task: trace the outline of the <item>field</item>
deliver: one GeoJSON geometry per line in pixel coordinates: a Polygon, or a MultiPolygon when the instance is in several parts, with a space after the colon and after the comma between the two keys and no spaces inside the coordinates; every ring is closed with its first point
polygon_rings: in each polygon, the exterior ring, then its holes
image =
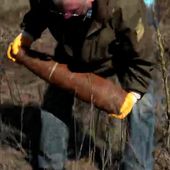
{"type": "MultiPolygon", "coordinates": [[[[27,138],[22,131],[27,125],[23,125],[24,122],[33,118],[33,115],[40,106],[43,99],[43,94],[48,84],[39,78],[22,66],[11,62],[6,57],[6,52],[8,45],[20,31],[19,25],[25,12],[28,10],[28,5],[26,0],[18,0],[14,5],[12,0],[0,0],[1,5],[0,6],[0,118],[2,115],[2,120],[0,119],[0,170],[32,170],[29,161],[31,156],[31,152],[27,138]],[[20,119],[20,125],[15,123],[20,119]]],[[[160,58],[160,54],[157,41],[155,41],[155,56],[158,62],[157,70],[154,76],[154,81],[153,86],[156,102],[156,106],[154,109],[156,117],[155,144],[154,159],[155,157],[155,170],[170,170],[170,149],[166,148],[167,130],[166,103],[160,58]]],[[[167,71],[168,83],[170,88],[170,46],[169,48],[170,40],[170,1],[158,0],[159,8],[159,13],[158,17],[160,21],[159,25],[164,42],[165,55],[165,59],[167,71]]],[[[37,50],[51,54],[53,55],[56,43],[53,38],[49,33],[47,29],[43,34],[41,38],[34,43],[33,48],[37,50]]],[[[93,170],[97,169],[90,159],[83,158],[78,161],[68,161],[66,168],[70,170],[80,169],[85,170],[93,170]]],[[[99,141],[99,145],[102,146],[105,144],[104,138],[100,133],[98,137],[99,141]]],[[[104,122],[101,126],[101,131],[104,132],[105,125],[104,122]]],[[[156,40],[156,33],[153,29],[153,40],[156,40]]],[[[118,141],[113,141],[112,145],[113,145],[118,141]]],[[[81,119],[85,118],[85,116],[81,119]]]]}

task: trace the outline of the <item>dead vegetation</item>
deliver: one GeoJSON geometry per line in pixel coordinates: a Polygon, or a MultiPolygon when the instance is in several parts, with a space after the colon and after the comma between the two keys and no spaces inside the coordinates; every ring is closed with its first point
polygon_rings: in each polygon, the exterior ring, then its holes
{"type": "MultiPolygon", "coordinates": [[[[28,105],[33,105],[40,106],[42,99],[42,95],[44,90],[46,86],[45,82],[41,80],[35,76],[23,67],[16,64],[11,63],[7,60],[5,58],[7,46],[12,39],[19,33],[19,23],[26,9],[25,5],[21,5],[19,9],[15,9],[9,13],[8,11],[4,11],[0,13],[0,80],[0,105],[8,104],[25,106],[28,105]]],[[[166,149],[167,126],[167,118],[166,113],[167,111],[165,93],[163,84],[162,73],[161,65],[157,65],[157,72],[155,76],[155,91],[157,104],[155,109],[156,113],[156,141],[155,139],[156,148],[154,153],[155,161],[155,170],[166,170],[170,169],[170,150],[166,149]]],[[[0,154],[0,170],[19,170],[23,169],[26,170],[31,170],[29,163],[25,160],[28,156],[22,149],[20,145],[20,138],[13,138],[12,144],[7,142],[12,140],[7,137],[10,136],[15,136],[12,131],[8,128],[4,128],[3,129],[1,125],[0,134],[1,139],[0,154]]],[[[170,0],[157,0],[159,5],[157,9],[159,14],[157,16],[160,21],[159,26],[164,43],[165,61],[167,71],[167,81],[170,88],[170,46],[169,48],[170,40],[170,0]]],[[[48,32],[45,32],[41,39],[34,45],[35,48],[42,51],[52,54],[55,46],[55,42],[51,36],[49,36],[48,32]]],[[[79,161],[71,161],[66,164],[67,169],[85,169],[91,169],[95,170],[95,166],[85,159],[79,161]]],[[[158,60],[158,63],[160,63],[159,52],[158,54],[157,49],[155,53],[158,60]]],[[[158,47],[156,41],[155,43],[155,47],[158,47]]],[[[19,132],[19,136],[21,135],[19,132]]]]}

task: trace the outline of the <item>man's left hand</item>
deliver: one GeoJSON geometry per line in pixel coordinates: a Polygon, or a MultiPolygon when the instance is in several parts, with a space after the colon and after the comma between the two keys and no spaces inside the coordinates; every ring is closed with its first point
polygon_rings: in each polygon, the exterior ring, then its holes
{"type": "Polygon", "coordinates": [[[120,114],[117,114],[113,113],[109,114],[109,116],[115,118],[119,119],[123,119],[128,116],[128,115],[131,111],[134,105],[137,101],[137,97],[135,96],[133,92],[129,92],[131,93],[128,93],[123,104],[122,105],[120,109],[120,114]]]}

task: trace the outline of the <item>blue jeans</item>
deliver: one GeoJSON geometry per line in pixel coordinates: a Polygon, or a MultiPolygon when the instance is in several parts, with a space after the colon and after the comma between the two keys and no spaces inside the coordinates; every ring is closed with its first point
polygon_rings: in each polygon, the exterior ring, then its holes
{"type": "MultiPolygon", "coordinates": [[[[153,149],[154,131],[154,122],[155,124],[154,118],[153,107],[154,109],[153,95],[150,93],[146,93],[142,98],[134,107],[131,113],[128,118],[128,138],[125,147],[121,164],[121,168],[124,170],[153,170],[153,158],[152,153],[153,149]]],[[[60,170],[64,169],[64,164],[67,158],[67,150],[68,138],[69,134],[68,128],[65,123],[64,123],[51,113],[46,111],[42,110],[41,114],[42,126],[41,136],[40,143],[40,149],[39,162],[39,166],[45,168],[50,168],[53,170],[60,170]]]]}

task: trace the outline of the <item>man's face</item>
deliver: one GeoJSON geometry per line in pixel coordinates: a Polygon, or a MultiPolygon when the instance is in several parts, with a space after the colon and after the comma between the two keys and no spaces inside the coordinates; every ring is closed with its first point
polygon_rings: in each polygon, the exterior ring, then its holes
{"type": "Polygon", "coordinates": [[[92,6],[92,2],[95,0],[61,0],[60,3],[61,6],[63,10],[65,20],[66,19],[68,19],[75,15],[79,16],[80,15],[85,15],[88,9],[90,9],[92,6]]]}

